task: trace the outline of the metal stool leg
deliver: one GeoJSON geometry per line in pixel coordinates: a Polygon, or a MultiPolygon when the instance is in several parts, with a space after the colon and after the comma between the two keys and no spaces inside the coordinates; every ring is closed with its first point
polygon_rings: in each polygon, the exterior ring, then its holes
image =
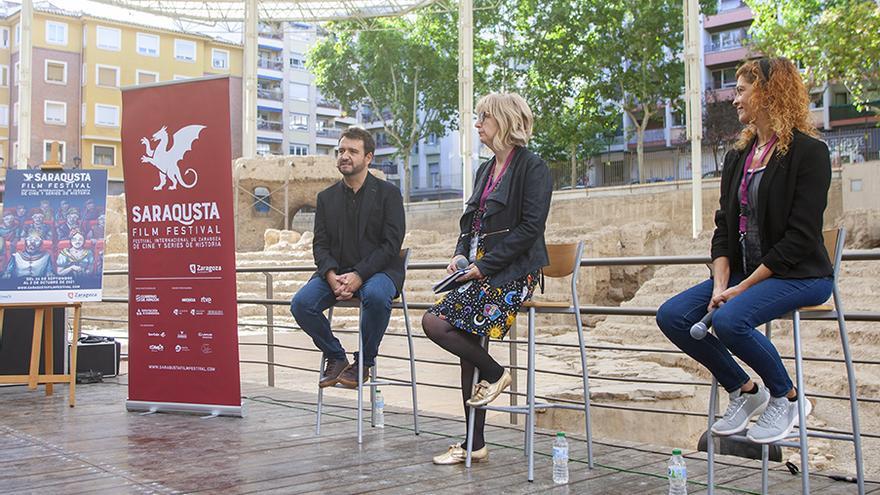
{"type": "MultiPolygon", "coordinates": [[[[473,439],[475,420],[475,416],[476,408],[471,405],[468,409],[467,433],[466,446],[466,467],[470,469],[472,462],[472,455],[473,439]]],[[[472,390],[479,380],[479,370],[475,365],[472,383],[472,390]]],[[[488,337],[483,337],[481,340],[481,344],[484,348],[488,348],[488,337]]]]}
{"type": "Polygon", "coordinates": [[[761,487],[761,491],[762,495],[768,495],[769,479],[769,446],[765,444],[762,447],[762,468],[761,487]]]}
{"type": "Polygon", "coordinates": [[[833,296],[837,315],[837,319],[847,374],[852,426],[853,430],[853,441],[855,453],[856,471],[858,490],[858,495],[864,495],[865,491],[864,482],[864,469],[861,442],[860,425],[858,410],[856,380],[851,351],[848,341],[848,337],[844,315],[844,312],[836,284],[834,285],[833,296]]]}
{"type": "MultiPolygon", "coordinates": [[[[370,396],[371,418],[371,427],[376,427],[376,409],[375,407],[376,387],[371,385],[370,390],[370,396]]],[[[376,381],[378,372],[377,371],[377,362],[370,369],[370,374],[372,382],[376,381]]]]}
{"type": "MultiPolygon", "coordinates": [[[[323,403],[323,388],[319,386],[318,389],[318,395],[316,417],[316,428],[315,432],[316,436],[319,436],[321,432],[321,422],[323,403]]],[[[322,352],[319,368],[319,382],[321,377],[321,372],[324,368],[326,360],[322,352]]]]}
{"type": "Polygon", "coordinates": [[[528,417],[527,421],[528,433],[528,481],[534,481],[534,442],[535,420],[535,327],[534,323],[535,317],[535,308],[530,306],[529,311],[528,336],[528,376],[527,380],[528,394],[528,417]]]}
{"type": "Polygon", "coordinates": [[[582,368],[582,378],[584,402],[585,424],[585,430],[587,445],[588,466],[591,470],[594,467],[590,409],[591,402],[590,397],[588,372],[585,346],[585,342],[580,314],[577,311],[575,314],[576,326],[578,334],[580,353],[582,368]]]}
{"type": "MultiPolygon", "coordinates": [[[[321,421],[323,406],[323,389],[319,385],[318,390],[318,396],[316,416],[316,435],[320,435],[321,425],[321,421]]],[[[320,361],[318,382],[320,382],[322,372],[326,363],[326,358],[323,354],[320,361]]],[[[328,310],[328,320],[332,327],[333,313],[333,309],[332,305],[328,310]]]]}
{"type": "Polygon", "coordinates": [[[363,416],[363,362],[364,358],[363,353],[363,339],[361,327],[361,318],[359,315],[358,322],[358,354],[357,389],[357,438],[358,444],[362,444],[363,416]]]}
{"type": "Polygon", "coordinates": [[[413,422],[415,435],[419,435],[419,421],[418,410],[417,387],[416,370],[414,352],[414,346],[407,304],[404,291],[401,291],[401,300],[403,309],[409,354],[410,374],[411,372],[410,382],[412,394],[413,422]]]}
{"type": "Polygon", "coordinates": [[[714,495],[714,437],[711,428],[714,423],[717,412],[718,384],[717,379],[713,376],[710,390],[708,420],[708,425],[706,433],[707,441],[707,494],[714,495]]]}
{"type": "Polygon", "coordinates": [[[795,356],[795,362],[798,412],[799,422],[798,426],[799,436],[799,445],[801,457],[802,489],[802,494],[809,494],[809,468],[808,463],[809,459],[805,403],[804,382],[802,360],[802,351],[800,331],[800,311],[796,309],[793,313],[793,332],[795,356]]]}

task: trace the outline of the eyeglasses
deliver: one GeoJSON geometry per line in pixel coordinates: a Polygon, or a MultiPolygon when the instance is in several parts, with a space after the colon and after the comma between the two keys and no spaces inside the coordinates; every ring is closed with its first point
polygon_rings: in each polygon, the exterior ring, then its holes
{"type": "Polygon", "coordinates": [[[477,118],[477,122],[479,123],[483,123],[487,118],[491,117],[490,113],[486,111],[483,111],[478,114],[477,118]]]}

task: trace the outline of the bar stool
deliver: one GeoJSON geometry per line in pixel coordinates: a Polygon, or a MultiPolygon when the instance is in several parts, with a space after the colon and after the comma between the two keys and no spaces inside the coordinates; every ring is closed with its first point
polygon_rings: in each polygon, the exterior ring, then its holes
{"type": "MultiPolygon", "coordinates": [[[[412,394],[414,434],[419,435],[416,375],[413,341],[407,303],[404,289],[402,288],[399,296],[404,317],[409,352],[410,376],[410,381],[377,381],[377,368],[375,364],[370,370],[371,380],[367,383],[363,383],[363,357],[359,355],[358,364],[357,432],[358,444],[362,444],[363,402],[363,387],[370,387],[371,421],[371,426],[375,427],[375,391],[378,386],[410,386],[412,394]]],[[[328,319],[332,325],[334,307],[358,308],[362,311],[361,302],[357,297],[346,301],[341,301],[328,309],[328,319]]],[[[316,435],[320,435],[323,404],[323,388],[318,387],[318,397],[316,417],[316,435]]],[[[408,267],[410,249],[404,249],[400,251],[405,273],[408,267]]],[[[361,326],[361,317],[359,311],[358,332],[358,347],[359,353],[363,346],[363,338],[361,326]]],[[[326,359],[322,354],[319,369],[323,371],[326,359]]],[[[346,388],[336,384],[336,388],[346,388]]]]}
{"type": "MultiPolygon", "coordinates": [[[[589,468],[594,468],[593,459],[589,385],[585,346],[577,289],[578,273],[584,245],[582,240],[576,243],[548,245],[549,265],[543,268],[544,277],[557,278],[571,276],[571,302],[546,302],[529,300],[522,304],[521,311],[528,311],[528,343],[527,406],[489,406],[471,407],[468,419],[468,429],[466,467],[471,467],[472,442],[474,427],[474,412],[477,408],[526,415],[524,451],[528,458],[528,481],[534,481],[534,445],[535,413],[536,409],[561,409],[582,410],[585,415],[585,426],[589,468]],[[584,399],[584,405],[545,403],[536,403],[535,394],[535,313],[573,314],[578,335],[582,370],[582,383],[584,399]]],[[[474,372],[474,384],[479,382],[479,369],[474,372]]],[[[488,350],[488,338],[483,338],[483,344],[488,350]]]]}
{"type": "MultiPolygon", "coordinates": [[[[802,494],[809,494],[808,437],[812,437],[849,441],[853,442],[855,453],[858,493],[864,495],[864,472],[858,411],[856,383],[851,351],[849,345],[843,306],[839,290],[839,275],[846,232],[844,228],[823,231],[823,236],[826,249],[829,254],[833,253],[833,276],[832,305],[827,304],[800,308],[785,316],[791,318],[793,323],[793,331],[797,396],[799,421],[797,442],[785,441],[774,442],[775,445],[800,449],[801,459],[802,494]],[[802,317],[813,319],[833,319],[837,321],[847,374],[851,417],[853,434],[834,434],[810,431],[806,426],[806,419],[802,348],[800,329],[800,322],[802,317]]],[[[707,438],[708,480],[708,494],[714,494],[714,443],[711,428],[717,413],[717,380],[713,379],[710,393],[707,438]]],[[[769,449],[767,445],[762,445],[762,494],[768,494],[769,449]]],[[[765,325],[765,334],[769,340],[771,333],[771,321],[765,325]]],[[[734,441],[748,441],[745,437],[729,436],[734,441]]]]}

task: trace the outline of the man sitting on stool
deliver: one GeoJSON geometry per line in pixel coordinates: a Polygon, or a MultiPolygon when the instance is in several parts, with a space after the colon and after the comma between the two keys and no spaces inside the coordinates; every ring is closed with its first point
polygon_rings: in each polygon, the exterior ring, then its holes
{"type": "Polygon", "coordinates": [[[314,229],[313,254],[318,269],[306,285],[296,293],[291,302],[291,311],[299,326],[308,334],[327,359],[319,383],[319,387],[328,387],[339,383],[348,388],[357,388],[358,353],[354,353],[354,364],[349,365],[345,350],[333,333],[323,311],[337,303],[356,297],[361,300],[361,329],[363,337],[363,382],[367,381],[390,317],[392,301],[403,288],[404,268],[399,253],[405,233],[405,216],[400,190],[391,183],[378,179],[367,171],[375,150],[375,143],[371,134],[362,128],[350,127],[341,134],[337,150],[337,168],[343,176],[342,180],[318,194],[314,229]]]}

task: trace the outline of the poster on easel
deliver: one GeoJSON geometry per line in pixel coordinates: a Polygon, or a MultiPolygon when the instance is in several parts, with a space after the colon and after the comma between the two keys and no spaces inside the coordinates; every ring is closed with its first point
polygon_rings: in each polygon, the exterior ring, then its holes
{"type": "Polygon", "coordinates": [[[63,170],[7,169],[0,231],[0,304],[101,301],[102,296],[105,216],[108,174],[106,170],[63,170]]]}
{"type": "Polygon", "coordinates": [[[129,392],[127,409],[160,412],[185,412],[241,416],[241,406],[238,349],[230,107],[230,80],[226,77],[212,77],[123,88],[122,149],[127,212],[129,253],[129,392]]]}

